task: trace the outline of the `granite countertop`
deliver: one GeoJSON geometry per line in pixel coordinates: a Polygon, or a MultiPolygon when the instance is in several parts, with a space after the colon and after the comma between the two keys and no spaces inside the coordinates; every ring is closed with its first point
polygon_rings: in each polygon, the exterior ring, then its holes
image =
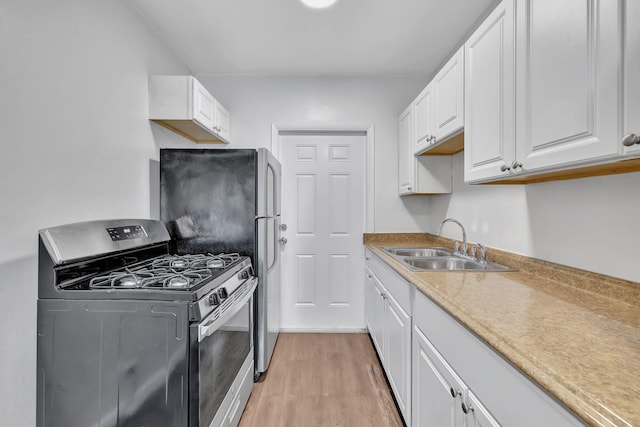
{"type": "Polygon", "coordinates": [[[519,270],[514,272],[417,272],[409,270],[404,264],[382,251],[380,247],[441,246],[452,247],[454,241],[423,233],[417,234],[365,234],[364,243],[377,256],[523,372],[590,425],[597,426],[640,426],[640,284],[488,248],[487,258],[519,270]]]}

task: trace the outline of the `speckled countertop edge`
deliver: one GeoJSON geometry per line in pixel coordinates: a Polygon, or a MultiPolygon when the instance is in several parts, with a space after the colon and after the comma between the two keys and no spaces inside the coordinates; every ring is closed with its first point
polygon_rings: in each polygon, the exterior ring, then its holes
{"type": "MultiPolygon", "coordinates": [[[[454,241],[423,233],[397,233],[381,234],[364,234],[364,243],[377,256],[491,347],[499,354],[544,389],[557,400],[578,415],[585,423],[595,426],[625,426],[640,425],[640,409],[637,402],[622,402],[620,410],[601,403],[597,392],[587,393],[553,369],[539,362],[535,354],[519,348],[517,344],[486,321],[479,321],[467,308],[425,281],[426,276],[431,283],[442,279],[449,273],[425,272],[414,272],[405,267],[402,263],[381,250],[385,246],[412,246],[423,245],[452,247],[454,241]]],[[[461,275],[496,274],[525,287],[532,278],[546,287],[545,293],[553,295],[556,289],[565,288],[562,293],[580,297],[584,293],[611,300],[611,304],[623,307],[639,320],[635,325],[640,325],[640,284],[489,248],[488,259],[516,268],[519,272],[477,273],[469,272],[452,274],[461,275]]],[[[631,400],[640,393],[640,384],[631,391],[631,400]]]]}

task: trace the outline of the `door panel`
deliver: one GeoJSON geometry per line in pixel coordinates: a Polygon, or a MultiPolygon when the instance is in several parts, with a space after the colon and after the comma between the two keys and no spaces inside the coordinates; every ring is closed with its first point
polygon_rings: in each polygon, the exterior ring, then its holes
{"type": "Polygon", "coordinates": [[[594,0],[524,0],[517,10],[518,18],[517,72],[516,121],[516,153],[525,170],[540,169],[556,165],[608,157],[618,154],[618,67],[620,56],[618,2],[594,0]]]}
{"type": "MultiPolygon", "coordinates": [[[[624,27],[625,31],[624,40],[624,95],[625,99],[624,104],[624,125],[623,136],[632,133],[640,136],[640,77],[640,36],[640,25],[638,25],[638,17],[640,17],[640,2],[636,0],[627,0],[625,5],[626,9],[624,15],[625,22],[624,27]]],[[[637,156],[640,152],[640,143],[629,147],[625,147],[623,152],[637,156]]]]}
{"type": "Polygon", "coordinates": [[[464,154],[465,181],[475,181],[503,174],[501,167],[511,164],[515,157],[515,115],[514,56],[513,52],[514,40],[514,0],[505,0],[499,5],[468,40],[465,45],[465,144],[464,154]]]}
{"type": "Polygon", "coordinates": [[[455,394],[464,392],[464,386],[457,376],[444,365],[444,361],[438,356],[420,328],[414,325],[413,336],[413,366],[412,403],[413,411],[412,426],[417,427],[458,427],[463,425],[462,411],[460,410],[461,400],[460,395],[452,396],[451,389],[453,389],[455,394]]]}
{"type": "Polygon", "coordinates": [[[361,274],[363,263],[362,233],[364,232],[365,216],[364,168],[366,139],[364,135],[307,134],[303,135],[280,135],[280,141],[283,176],[283,202],[282,220],[288,227],[286,234],[288,242],[283,251],[283,305],[282,316],[283,328],[296,329],[334,329],[338,328],[357,329],[364,328],[364,310],[361,274]]]}

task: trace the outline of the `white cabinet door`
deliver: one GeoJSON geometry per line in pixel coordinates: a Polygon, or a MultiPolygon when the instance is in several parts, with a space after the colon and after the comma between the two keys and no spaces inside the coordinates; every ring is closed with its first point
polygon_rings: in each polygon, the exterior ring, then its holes
{"type": "Polygon", "coordinates": [[[432,86],[430,83],[416,98],[413,103],[414,121],[415,121],[412,153],[419,154],[425,151],[436,139],[434,125],[433,102],[433,93],[432,86]]]}
{"type": "Polygon", "coordinates": [[[385,324],[386,314],[386,301],[387,295],[386,290],[373,275],[372,312],[372,331],[371,335],[381,361],[384,366],[386,364],[387,352],[385,324]]]}
{"type": "Polygon", "coordinates": [[[398,175],[399,195],[414,194],[415,180],[415,161],[412,148],[413,133],[412,128],[413,124],[412,105],[409,105],[399,117],[398,155],[398,175]]]}
{"type": "Polygon", "coordinates": [[[467,391],[467,395],[465,401],[465,405],[463,411],[466,411],[465,420],[465,427],[500,427],[500,425],[483,405],[474,393],[470,391],[467,391]]]}
{"type": "Polygon", "coordinates": [[[215,104],[215,121],[213,129],[214,129],[215,133],[219,135],[221,139],[229,141],[231,137],[230,132],[230,115],[226,108],[216,101],[215,104]]]}
{"type": "Polygon", "coordinates": [[[386,318],[387,334],[387,366],[388,378],[395,395],[397,403],[405,420],[410,419],[411,371],[411,318],[390,295],[386,298],[387,304],[386,318]]]}
{"type": "Polygon", "coordinates": [[[514,0],[503,0],[465,43],[465,142],[464,152],[465,182],[479,181],[508,174],[506,167],[512,163],[515,157],[515,107],[514,34],[514,0]]]}
{"type": "Polygon", "coordinates": [[[193,98],[193,120],[206,129],[213,131],[214,129],[214,124],[216,116],[215,106],[216,102],[212,95],[194,78],[192,78],[193,98]]]}
{"type": "Polygon", "coordinates": [[[368,330],[372,332],[373,310],[373,275],[371,271],[367,268],[365,268],[365,323],[368,330]]]}
{"type": "Polygon", "coordinates": [[[516,149],[518,161],[523,166],[516,166],[517,171],[532,171],[556,166],[614,157],[618,154],[618,116],[619,106],[618,67],[620,57],[619,2],[594,0],[519,0],[516,15],[517,26],[516,91],[516,149]]]}
{"type": "Polygon", "coordinates": [[[449,138],[462,130],[464,126],[464,47],[461,47],[454,55],[435,76],[431,83],[434,93],[434,98],[433,111],[435,131],[435,144],[449,138]]]}
{"type": "MultiPolygon", "coordinates": [[[[624,15],[624,27],[625,31],[624,40],[624,84],[623,88],[624,104],[624,118],[623,135],[633,134],[640,138],[640,1],[634,0],[627,0],[625,5],[626,9],[624,15]]],[[[637,155],[640,154],[640,143],[637,143],[629,147],[623,147],[625,154],[637,155]]]]}
{"type": "Polygon", "coordinates": [[[413,333],[412,388],[412,427],[462,427],[464,422],[461,406],[464,389],[464,385],[440,357],[419,327],[414,325],[413,333]]]}

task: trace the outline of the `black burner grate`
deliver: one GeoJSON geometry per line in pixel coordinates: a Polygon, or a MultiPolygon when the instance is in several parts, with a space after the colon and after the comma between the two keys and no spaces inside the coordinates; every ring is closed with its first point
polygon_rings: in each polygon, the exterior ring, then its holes
{"type": "Polygon", "coordinates": [[[168,255],[156,258],[134,268],[130,268],[114,271],[106,275],[94,277],[89,284],[89,289],[103,289],[107,288],[120,289],[157,288],[179,290],[189,289],[209,279],[240,259],[240,254],[228,254],[168,255]]]}

